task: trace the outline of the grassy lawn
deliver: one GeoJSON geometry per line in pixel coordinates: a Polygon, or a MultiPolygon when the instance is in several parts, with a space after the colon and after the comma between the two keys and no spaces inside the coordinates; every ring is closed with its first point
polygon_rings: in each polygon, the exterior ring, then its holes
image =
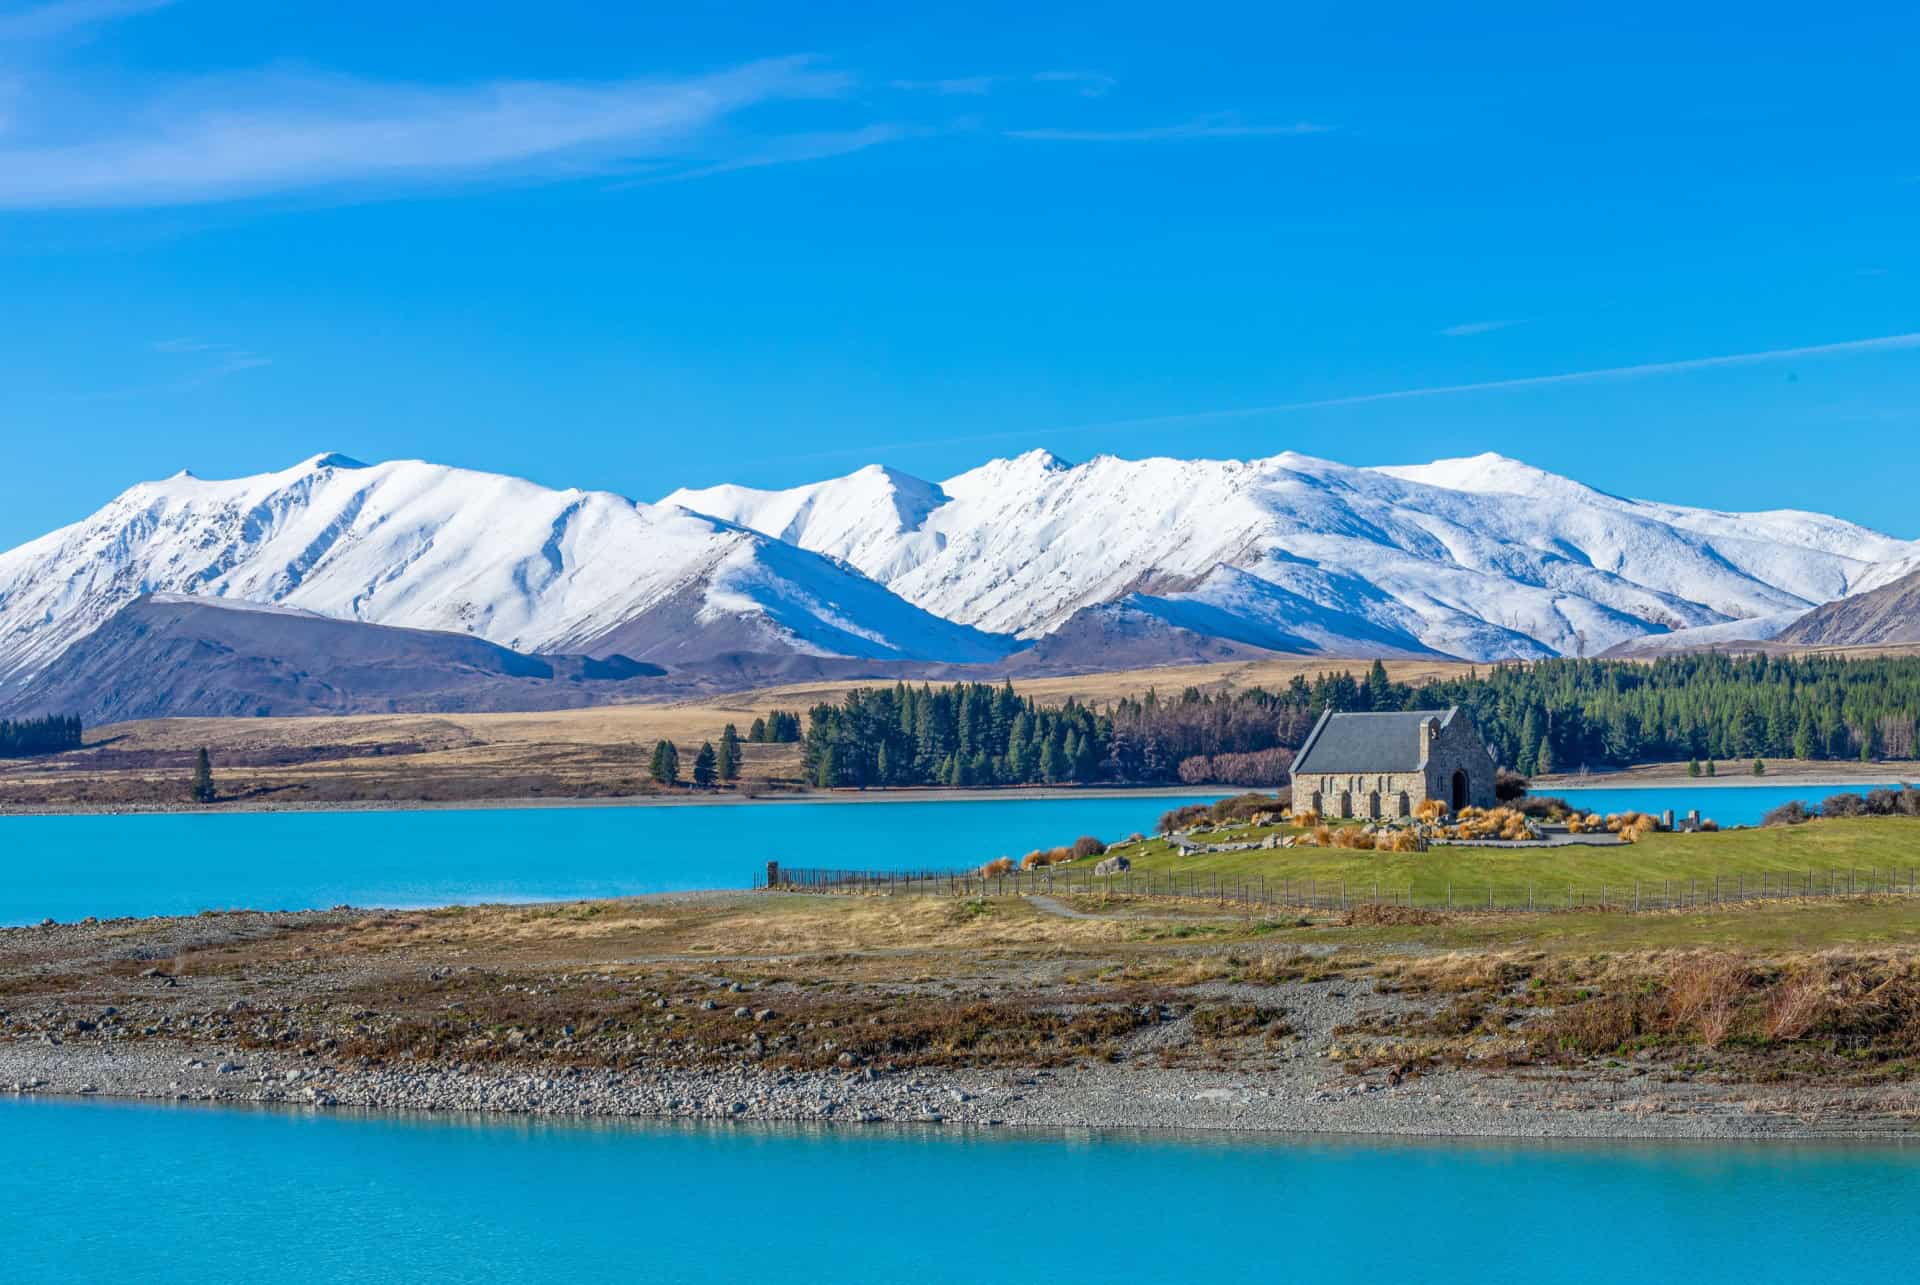
{"type": "Polygon", "coordinates": [[[1593,956],[1628,952],[1709,949],[1778,954],[1841,948],[1856,950],[1911,949],[1920,945],[1920,916],[1913,902],[1904,898],[1768,901],[1684,911],[1643,913],[1595,912],[1448,916],[1439,923],[1397,926],[1345,926],[1325,924],[1267,934],[1268,943],[1324,944],[1382,959],[1418,950],[1457,951],[1537,952],[1551,956],[1593,956]]]}
{"type": "MultiPolygon", "coordinates": [[[[1764,874],[1772,887],[1783,877],[1804,880],[1811,869],[1817,887],[1824,887],[1830,872],[1856,870],[1863,881],[1868,870],[1897,871],[1896,879],[1920,878],[1920,822],[1905,818],[1865,818],[1819,821],[1799,827],[1648,836],[1638,844],[1603,847],[1519,848],[1435,847],[1424,853],[1391,853],[1310,847],[1181,856],[1170,844],[1158,839],[1123,850],[1138,873],[1278,881],[1315,881],[1321,893],[1336,891],[1344,880],[1349,894],[1370,896],[1376,884],[1383,896],[1410,891],[1424,904],[1451,894],[1461,903],[1484,902],[1489,889],[1503,905],[1526,899],[1530,886],[1541,903],[1563,900],[1570,885],[1584,894],[1630,889],[1637,880],[1647,895],[1658,896],[1663,882],[1701,881],[1710,889],[1714,879],[1755,882],[1764,874]]],[[[1271,831],[1234,830],[1194,837],[1198,841],[1242,841],[1271,831]]],[[[1093,863],[1085,860],[1070,868],[1083,871],[1093,863]]]]}

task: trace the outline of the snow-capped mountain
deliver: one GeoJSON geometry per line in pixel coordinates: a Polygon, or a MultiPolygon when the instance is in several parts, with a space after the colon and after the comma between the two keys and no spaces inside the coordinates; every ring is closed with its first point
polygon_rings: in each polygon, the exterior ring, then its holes
{"type": "MultiPolygon", "coordinates": [[[[937,484],[879,467],[783,492],[729,486],[673,493],[658,505],[411,460],[367,466],[326,454],[279,472],[221,482],[181,475],[132,487],[89,518],[0,555],[0,688],[30,706],[34,679],[65,655],[97,687],[126,648],[102,632],[86,653],[73,649],[143,595],[158,595],[117,628],[152,651],[163,618],[169,664],[192,670],[192,647],[260,652],[226,667],[278,692],[316,681],[292,652],[310,656],[331,631],[184,611],[168,594],[362,624],[467,635],[525,654],[630,659],[684,669],[700,683],[742,685],[804,670],[877,673],[882,661],[1046,672],[1290,652],[1349,656],[1442,654],[1479,660],[1602,652],[1640,638],[1678,645],[1771,636],[1814,606],[1896,580],[1920,565],[1920,547],[1817,513],[1728,513],[1623,499],[1495,455],[1392,468],[1357,468],[1289,453],[1256,461],[1098,458],[1076,466],[1037,452],[989,463],[937,484]]],[[[432,658],[435,673],[516,666],[510,656],[481,663],[442,637],[368,638],[355,654],[432,658]]],[[[435,680],[484,690],[463,700],[542,700],[479,674],[435,680]]],[[[379,687],[364,664],[352,682],[379,687]]]]}
{"type": "Polygon", "coordinates": [[[516,650],[609,654],[672,662],[736,651],[959,662],[993,661],[1007,653],[1010,643],[928,614],[843,564],[712,518],[598,492],[548,489],[520,479],[412,461],[363,466],[338,455],[320,455],[279,473],[207,482],[186,474],[132,487],[89,518],[0,555],[0,682],[23,682],[142,593],[175,593],[301,609],[335,619],[471,634],[516,650]]]}
{"type": "Polygon", "coordinates": [[[775,493],[730,487],[675,492],[663,500],[847,561],[918,606],[949,619],[1027,638],[1042,638],[1088,607],[1118,603],[1184,628],[1256,646],[1354,655],[1436,652],[1477,659],[1597,653],[1643,635],[1781,617],[1842,596],[1920,548],[1834,518],[1801,512],[1731,513],[1623,499],[1494,454],[1408,467],[1357,468],[1290,453],[1255,461],[1096,458],[1077,466],[1036,451],[980,467],[936,485],[874,468],[839,479],[775,493]]]}

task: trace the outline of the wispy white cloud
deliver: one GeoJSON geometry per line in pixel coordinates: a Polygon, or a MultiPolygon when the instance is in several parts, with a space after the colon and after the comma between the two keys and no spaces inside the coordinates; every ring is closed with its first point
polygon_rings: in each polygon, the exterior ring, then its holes
{"type": "Polygon", "coordinates": [[[1841,342],[1461,384],[1431,386],[1313,400],[1109,421],[1047,430],[1022,430],[891,442],[782,458],[826,458],[936,445],[955,445],[1005,441],[1030,441],[1096,433],[1105,434],[1183,426],[1314,410],[1435,397],[1662,376],[1714,369],[1829,357],[1920,350],[1920,331],[1841,342]]]}
{"type": "Polygon", "coordinates": [[[0,44],[54,40],[80,33],[99,25],[169,7],[177,0],[53,0],[49,3],[0,10],[0,44]]]}
{"type": "Polygon", "coordinates": [[[238,373],[273,365],[272,359],[257,352],[231,344],[190,337],[174,337],[150,343],[151,351],[171,360],[162,364],[180,373],[138,385],[83,394],[77,400],[91,402],[114,401],[168,394],[188,393],[238,373]]]}
{"type": "Polygon", "coordinates": [[[155,342],[152,346],[156,352],[170,355],[194,357],[205,363],[166,385],[170,391],[188,391],[234,374],[271,365],[272,359],[253,351],[229,344],[189,338],[175,338],[155,342]]]}
{"type": "Polygon", "coordinates": [[[1067,69],[1040,71],[1030,78],[1036,84],[1060,84],[1074,87],[1082,97],[1101,97],[1108,93],[1118,82],[1113,76],[1095,71],[1067,69]]]}
{"type": "Polygon", "coordinates": [[[195,82],[126,109],[115,123],[0,144],[0,208],[108,207],[186,204],[353,183],[413,183],[491,177],[552,177],[625,171],[660,162],[709,172],[741,157],[743,144],[719,127],[751,108],[777,102],[837,96],[848,86],[848,77],[798,57],[757,62],[689,78],[587,83],[502,81],[458,88],[284,73],[216,76],[195,82]]]}
{"type": "Polygon", "coordinates": [[[1437,333],[1442,336],[1455,338],[1472,336],[1496,331],[1525,323],[1519,319],[1503,319],[1501,320],[1488,320],[1460,323],[1441,328],[1437,333]]]}
{"type": "Polygon", "coordinates": [[[931,132],[917,127],[894,123],[876,123],[851,130],[799,133],[772,138],[740,154],[705,166],[663,174],[629,184],[616,184],[622,187],[700,178],[726,172],[763,166],[815,160],[854,153],[870,147],[921,136],[931,132]]]}
{"type": "Polygon", "coordinates": [[[993,75],[978,75],[974,76],[924,80],[899,79],[888,82],[889,88],[903,91],[929,93],[942,96],[976,96],[988,94],[1003,77],[993,75]]]}
{"type": "Polygon", "coordinates": [[[1173,125],[1122,129],[1043,128],[1004,131],[1007,137],[1026,140],[1080,142],[1151,142],[1202,139],[1303,136],[1327,132],[1332,127],[1308,122],[1299,122],[1287,125],[1264,125],[1243,123],[1234,113],[1218,113],[1173,125]]]}

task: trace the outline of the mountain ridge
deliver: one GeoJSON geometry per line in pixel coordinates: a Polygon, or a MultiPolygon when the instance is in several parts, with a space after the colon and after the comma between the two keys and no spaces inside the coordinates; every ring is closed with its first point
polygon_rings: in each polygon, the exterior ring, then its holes
{"type": "MultiPolygon", "coordinates": [[[[90,516],[0,554],[0,693],[20,691],[138,598],[156,595],[301,612],[318,619],[470,636],[520,654],[621,655],[722,683],[767,673],[1040,673],[1278,653],[1497,660],[1770,637],[1816,607],[1920,567],[1920,547],[1830,516],[1783,509],[1748,515],[1624,498],[1494,453],[1401,466],[1357,467],[1289,452],[1254,460],[1095,457],[1077,464],[1034,450],[932,482],[879,464],[803,486],[768,491],[733,485],[675,491],[655,503],[420,461],[361,462],[329,451],[279,471],[210,482],[187,473],[130,487],[90,516]]],[[[242,631],[267,648],[268,631],[242,631]]]]}
{"type": "Polygon", "coordinates": [[[1920,548],[1834,517],[1789,510],[1742,514],[1622,498],[1494,453],[1417,465],[1358,468],[1293,453],[1246,461],[1096,458],[1077,465],[1034,451],[923,486],[948,498],[908,529],[859,520],[843,508],[848,478],[771,492],[735,487],[675,491],[663,499],[850,562],[909,601],[947,618],[1030,639],[1043,637],[1085,607],[1118,600],[1151,577],[1191,586],[1167,595],[1177,608],[1231,613],[1250,576],[1306,607],[1322,649],[1370,654],[1384,635],[1410,640],[1406,654],[1435,651],[1476,660],[1590,654],[1651,634],[1775,618],[1846,594],[1881,565],[1920,548]]]}

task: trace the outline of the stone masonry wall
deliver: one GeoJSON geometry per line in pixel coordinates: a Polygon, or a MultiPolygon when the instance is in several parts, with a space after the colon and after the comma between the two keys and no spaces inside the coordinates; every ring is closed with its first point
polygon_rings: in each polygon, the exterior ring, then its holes
{"type": "Polygon", "coordinates": [[[1296,791],[1305,795],[1299,802],[1327,817],[1393,820],[1410,817],[1424,799],[1437,798],[1451,808],[1453,774],[1459,769],[1467,773],[1469,804],[1487,808],[1495,805],[1493,759],[1465,716],[1457,714],[1451,725],[1441,729],[1428,745],[1428,759],[1425,772],[1397,773],[1323,773],[1293,784],[1296,791]]]}
{"type": "Polygon", "coordinates": [[[1446,801],[1451,807],[1453,775],[1459,769],[1467,773],[1469,802],[1474,806],[1485,808],[1495,806],[1495,762],[1466,716],[1457,714],[1450,725],[1442,728],[1430,745],[1427,767],[1427,788],[1433,797],[1446,801]]]}

